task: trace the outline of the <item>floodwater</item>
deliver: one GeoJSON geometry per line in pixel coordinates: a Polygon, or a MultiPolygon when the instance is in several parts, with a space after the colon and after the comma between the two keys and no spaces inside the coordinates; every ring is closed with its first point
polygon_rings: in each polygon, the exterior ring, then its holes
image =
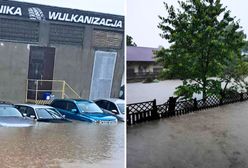
{"type": "Polygon", "coordinates": [[[127,104],[134,103],[142,102],[146,101],[150,101],[156,99],[158,104],[161,104],[166,102],[169,98],[170,97],[174,95],[173,93],[174,93],[176,87],[182,84],[182,81],[180,80],[164,80],[166,81],[161,81],[157,83],[128,83],[127,86],[127,104]]]}
{"type": "Polygon", "coordinates": [[[74,122],[72,123],[37,123],[34,127],[26,128],[10,128],[0,127],[0,167],[3,168],[55,168],[61,167],[62,168],[124,168],[124,123],[112,124],[97,124],[82,122],[74,122]]]}
{"type": "Polygon", "coordinates": [[[207,168],[247,168],[248,166],[248,113],[248,101],[243,101],[245,102],[231,104],[200,111],[182,116],[148,122],[128,127],[127,132],[127,167],[130,168],[207,168]]]}

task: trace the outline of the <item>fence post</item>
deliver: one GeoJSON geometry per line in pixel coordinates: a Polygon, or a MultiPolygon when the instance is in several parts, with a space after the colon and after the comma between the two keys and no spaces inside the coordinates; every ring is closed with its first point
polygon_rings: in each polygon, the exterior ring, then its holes
{"type": "Polygon", "coordinates": [[[220,100],[219,104],[220,106],[223,105],[223,100],[224,94],[221,93],[220,96],[220,100]]]}
{"type": "Polygon", "coordinates": [[[169,97],[169,101],[168,99],[169,103],[168,111],[169,109],[169,116],[175,116],[175,110],[176,102],[176,98],[172,97],[169,97]]]}
{"type": "Polygon", "coordinates": [[[198,108],[197,103],[197,99],[195,97],[193,100],[193,109],[195,112],[198,108]]]}
{"type": "Polygon", "coordinates": [[[129,107],[127,105],[126,110],[126,116],[127,124],[130,125],[132,124],[131,119],[131,117],[129,111],[129,107]]]}
{"type": "Polygon", "coordinates": [[[243,101],[244,100],[243,93],[240,93],[240,101],[243,101]]]}
{"type": "Polygon", "coordinates": [[[153,102],[153,106],[152,113],[150,114],[152,114],[151,118],[154,119],[159,119],[158,111],[157,110],[157,106],[156,99],[154,99],[153,102]]]}

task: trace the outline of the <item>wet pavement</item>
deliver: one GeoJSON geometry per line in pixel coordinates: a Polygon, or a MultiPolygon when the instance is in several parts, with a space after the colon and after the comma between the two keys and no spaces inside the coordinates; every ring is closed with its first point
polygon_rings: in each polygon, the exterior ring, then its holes
{"type": "Polygon", "coordinates": [[[0,168],[45,168],[49,167],[56,168],[60,167],[73,168],[124,168],[124,123],[112,124],[97,124],[82,122],[74,122],[72,123],[37,123],[34,127],[26,128],[8,128],[0,127],[0,168]]]}
{"type": "Polygon", "coordinates": [[[129,126],[127,130],[127,167],[130,168],[248,168],[248,101],[240,103],[236,103],[188,114],[183,116],[143,123],[133,126],[129,126]]]}
{"type": "Polygon", "coordinates": [[[128,83],[127,86],[127,102],[128,104],[133,103],[135,103],[147,101],[152,101],[150,100],[156,99],[158,104],[161,104],[166,102],[169,98],[170,97],[174,95],[173,93],[174,93],[176,87],[182,84],[182,81],[180,80],[164,80],[166,81],[161,81],[157,83],[128,83]]]}

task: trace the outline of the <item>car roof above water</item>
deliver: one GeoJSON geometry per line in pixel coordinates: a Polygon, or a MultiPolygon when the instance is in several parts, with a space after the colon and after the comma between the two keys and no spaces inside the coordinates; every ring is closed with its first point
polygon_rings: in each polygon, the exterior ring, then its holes
{"type": "Polygon", "coordinates": [[[31,104],[16,104],[18,107],[18,105],[21,106],[25,106],[30,107],[35,109],[40,108],[53,108],[53,107],[45,105],[41,105],[31,104]]]}
{"type": "Polygon", "coordinates": [[[124,104],[125,101],[123,99],[113,98],[105,98],[101,99],[96,99],[95,101],[101,100],[105,100],[118,104],[124,104]]]}
{"type": "Polygon", "coordinates": [[[53,102],[60,101],[64,101],[77,102],[83,101],[86,102],[91,102],[92,104],[93,101],[85,99],[57,99],[53,100],[53,102]]]}

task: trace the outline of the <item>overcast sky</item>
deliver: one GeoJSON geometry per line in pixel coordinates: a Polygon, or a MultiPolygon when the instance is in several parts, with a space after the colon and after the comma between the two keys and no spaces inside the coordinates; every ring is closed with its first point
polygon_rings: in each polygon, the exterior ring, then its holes
{"type": "MultiPolygon", "coordinates": [[[[127,4],[126,31],[127,34],[132,36],[135,42],[138,46],[151,47],[157,47],[161,45],[167,47],[169,46],[167,42],[159,36],[160,31],[157,27],[159,22],[158,15],[164,16],[167,14],[164,7],[163,2],[167,2],[168,4],[172,4],[177,6],[177,0],[127,0],[127,4]]],[[[240,24],[243,28],[245,33],[248,35],[248,19],[247,15],[248,11],[248,1],[244,0],[222,0],[222,2],[231,12],[231,16],[235,16],[240,20],[240,24]]]]}
{"type": "Polygon", "coordinates": [[[120,15],[124,15],[125,8],[124,6],[125,4],[125,0],[17,0],[17,1],[34,3],[48,5],[54,6],[71,8],[76,9],[80,9],[89,11],[93,11],[97,12],[115,14],[120,15]]]}

